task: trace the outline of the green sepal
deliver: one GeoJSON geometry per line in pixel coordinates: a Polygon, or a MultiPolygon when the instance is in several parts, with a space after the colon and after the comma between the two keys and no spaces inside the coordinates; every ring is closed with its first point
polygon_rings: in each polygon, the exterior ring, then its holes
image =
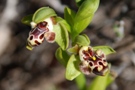
{"type": "Polygon", "coordinates": [[[54,16],[57,16],[54,10],[48,7],[42,7],[38,9],[33,15],[32,21],[36,23],[38,23],[46,19],[47,18],[54,16]]]}
{"type": "Polygon", "coordinates": [[[114,49],[109,46],[96,46],[92,48],[95,50],[101,50],[106,54],[104,55],[108,55],[116,52],[114,49]]]}
{"type": "Polygon", "coordinates": [[[31,15],[28,15],[22,18],[21,22],[24,24],[31,26],[30,25],[30,24],[32,21],[33,14],[29,14],[31,15]]]}
{"type": "Polygon", "coordinates": [[[69,53],[77,54],[79,51],[79,47],[80,46],[76,45],[72,47],[67,50],[69,53]]]}
{"type": "Polygon", "coordinates": [[[58,21],[57,19],[57,23],[58,24],[54,25],[54,31],[56,35],[55,40],[60,47],[64,50],[67,49],[67,48],[69,44],[69,40],[68,29],[70,30],[68,26],[67,27],[68,23],[67,25],[64,23],[62,22],[64,22],[62,19],[58,21]]]}
{"type": "Polygon", "coordinates": [[[81,35],[78,35],[75,39],[73,43],[73,46],[77,44],[77,45],[82,46],[89,46],[90,45],[90,41],[89,37],[85,34],[81,35]]]}
{"type": "Polygon", "coordinates": [[[79,65],[80,61],[78,59],[75,55],[71,55],[71,56],[68,61],[66,69],[66,79],[71,80],[75,79],[75,78],[81,74],[80,70],[79,69],[79,65]]]}
{"type": "Polygon", "coordinates": [[[68,61],[70,56],[68,55],[66,51],[63,51],[60,47],[56,50],[55,55],[56,57],[59,62],[66,67],[68,61]]]}
{"type": "Polygon", "coordinates": [[[68,32],[71,32],[71,28],[67,21],[60,17],[56,17],[56,22],[59,24],[64,26],[68,32]]]}

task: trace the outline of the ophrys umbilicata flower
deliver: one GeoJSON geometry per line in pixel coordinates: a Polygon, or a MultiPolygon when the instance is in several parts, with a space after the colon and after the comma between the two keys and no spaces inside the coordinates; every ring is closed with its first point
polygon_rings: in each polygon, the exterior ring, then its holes
{"type": "Polygon", "coordinates": [[[89,74],[92,72],[97,75],[101,75],[101,76],[105,75],[108,71],[109,69],[108,64],[106,60],[106,56],[103,51],[99,49],[99,50],[94,51],[92,47],[90,46],[84,46],[80,48],[79,52],[79,56],[81,61],[80,65],[80,69],[83,73],[88,75],[89,74]]]}
{"type": "Polygon", "coordinates": [[[29,33],[29,36],[27,40],[27,47],[26,45],[27,49],[31,50],[36,46],[41,45],[39,44],[43,43],[43,42],[45,38],[47,42],[52,43],[55,41],[55,33],[53,31],[54,19],[53,21],[54,17],[52,17],[45,19],[45,20],[40,22],[36,24],[35,22],[31,22],[31,25],[32,29],[29,33]]]}

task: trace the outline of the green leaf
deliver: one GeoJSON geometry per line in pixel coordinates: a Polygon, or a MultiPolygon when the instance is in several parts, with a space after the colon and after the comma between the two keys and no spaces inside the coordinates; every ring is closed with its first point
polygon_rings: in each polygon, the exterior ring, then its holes
{"type": "Polygon", "coordinates": [[[115,50],[109,46],[97,46],[93,47],[94,50],[98,50],[99,49],[103,51],[106,55],[110,54],[115,53],[115,50]]]}
{"type": "Polygon", "coordinates": [[[79,9],[76,15],[75,20],[76,22],[80,21],[89,17],[95,13],[99,5],[99,0],[85,0],[79,8],[79,9]]]}
{"type": "Polygon", "coordinates": [[[76,83],[78,88],[80,89],[78,90],[86,90],[86,79],[84,75],[85,74],[80,74],[75,80],[76,83]]]}
{"type": "Polygon", "coordinates": [[[84,35],[78,35],[75,39],[73,43],[73,45],[79,44],[77,45],[81,46],[89,46],[90,42],[89,37],[87,35],[83,34],[84,35]]]}
{"type": "Polygon", "coordinates": [[[23,17],[21,21],[22,23],[30,26],[30,24],[32,21],[33,14],[32,16],[32,14],[30,15],[26,15],[28,16],[23,17]]]}
{"type": "Polygon", "coordinates": [[[89,24],[91,21],[93,17],[93,15],[91,15],[91,16],[87,18],[77,22],[76,21],[73,27],[72,36],[73,39],[77,36],[84,30],[85,30],[85,29],[89,24]]]}
{"type": "Polygon", "coordinates": [[[67,50],[69,53],[77,54],[79,51],[79,47],[80,46],[76,45],[72,47],[67,50]]]}
{"type": "Polygon", "coordinates": [[[56,20],[58,24],[59,22],[59,24],[64,26],[69,32],[71,32],[71,28],[69,24],[66,22],[68,21],[66,21],[60,17],[57,17],[56,20]]]}
{"type": "Polygon", "coordinates": [[[69,40],[68,31],[67,32],[68,28],[69,27],[65,27],[67,26],[61,22],[57,22],[59,23],[56,25],[54,25],[54,31],[56,35],[55,40],[60,47],[64,50],[67,49],[67,48],[69,44],[69,40]]]}
{"type": "Polygon", "coordinates": [[[60,63],[66,67],[67,63],[69,59],[69,56],[66,51],[64,51],[60,48],[58,48],[55,53],[55,55],[57,59],[60,63]]]}
{"type": "Polygon", "coordinates": [[[72,26],[74,25],[75,12],[69,8],[67,6],[64,11],[64,17],[67,22],[72,26]]]}
{"type": "Polygon", "coordinates": [[[33,22],[38,23],[46,19],[47,18],[54,16],[57,16],[54,10],[48,7],[43,7],[39,9],[34,13],[32,20],[33,22]]]}
{"type": "Polygon", "coordinates": [[[75,17],[74,20],[73,32],[72,36],[72,38],[74,34],[74,38],[75,37],[81,33],[90,23],[91,22],[95,12],[96,12],[97,9],[99,5],[99,0],[85,0],[81,5],[79,8],[78,12],[77,12],[75,17]]]}
{"type": "Polygon", "coordinates": [[[88,86],[87,90],[106,90],[107,86],[114,81],[114,78],[108,73],[107,75],[103,76],[97,76],[93,81],[89,87],[88,86]]]}
{"type": "Polygon", "coordinates": [[[81,71],[80,73],[78,66],[79,68],[79,63],[80,61],[74,56],[76,55],[72,55],[69,60],[67,64],[66,71],[66,79],[71,80],[72,80],[81,74],[81,71]]]}

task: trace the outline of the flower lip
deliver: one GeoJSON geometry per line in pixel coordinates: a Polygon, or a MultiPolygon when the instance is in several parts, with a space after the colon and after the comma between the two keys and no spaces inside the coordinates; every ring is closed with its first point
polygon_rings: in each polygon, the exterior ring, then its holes
{"type": "Polygon", "coordinates": [[[31,50],[36,46],[40,45],[44,40],[45,38],[44,39],[44,34],[50,30],[45,26],[47,26],[47,22],[45,21],[44,21],[39,23],[35,26],[37,27],[31,28],[33,29],[29,32],[29,36],[27,40],[28,43],[26,47],[30,50],[31,50]]]}

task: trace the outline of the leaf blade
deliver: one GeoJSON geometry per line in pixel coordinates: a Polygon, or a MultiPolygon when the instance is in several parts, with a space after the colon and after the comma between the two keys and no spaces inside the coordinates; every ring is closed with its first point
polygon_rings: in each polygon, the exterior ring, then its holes
{"type": "Polygon", "coordinates": [[[55,40],[60,47],[64,50],[67,49],[67,48],[69,44],[69,38],[68,31],[69,27],[66,26],[63,22],[64,21],[58,21],[57,25],[54,25],[54,31],[56,35],[55,40]]]}
{"type": "Polygon", "coordinates": [[[69,9],[71,8],[66,7],[64,11],[64,18],[72,27],[74,24],[75,13],[76,14],[73,10],[69,9]]]}
{"type": "Polygon", "coordinates": [[[99,5],[99,0],[87,0],[83,1],[83,2],[79,8],[78,12],[77,12],[75,17],[74,20],[74,24],[73,28],[74,32],[73,30],[73,34],[72,37],[74,34],[74,38],[75,37],[81,33],[90,23],[91,22],[95,12],[96,12],[97,9],[99,5]]]}
{"type": "Polygon", "coordinates": [[[76,15],[75,20],[77,22],[89,17],[90,16],[95,13],[99,5],[99,0],[85,0],[79,8],[79,9],[76,15]]]}
{"type": "Polygon", "coordinates": [[[55,56],[60,63],[66,67],[67,63],[69,59],[69,55],[65,52],[67,51],[63,51],[60,47],[56,50],[55,55],[55,56]]]}
{"type": "Polygon", "coordinates": [[[86,27],[87,29],[87,27],[90,23],[91,22],[94,15],[95,14],[91,14],[90,16],[82,20],[77,22],[76,20],[73,27],[74,32],[73,30],[73,35],[71,36],[75,37],[81,33],[86,27]]]}
{"type": "Polygon", "coordinates": [[[77,66],[79,65],[79,62],[75,56],[76,55],[72,55],[69,59],[68,64],[67,62],[66,73],[66,79],[71,80],[72,80],[81,74],[81,73],[78,68],[77,66]]]}

